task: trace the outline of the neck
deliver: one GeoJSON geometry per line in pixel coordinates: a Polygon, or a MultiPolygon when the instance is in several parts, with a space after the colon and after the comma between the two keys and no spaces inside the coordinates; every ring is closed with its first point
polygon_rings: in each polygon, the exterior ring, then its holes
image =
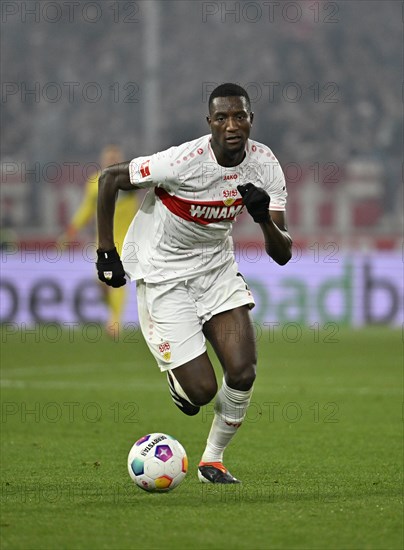
{"type": "Polygon", "coordinates": [[[224,167],[233,167],[239,165],[244,159],[246,154],[244,148],[241,150],[233,152],[224,151],[212,138],[211,140],[211,146],[216,158],[218,164],[224,167]]]}

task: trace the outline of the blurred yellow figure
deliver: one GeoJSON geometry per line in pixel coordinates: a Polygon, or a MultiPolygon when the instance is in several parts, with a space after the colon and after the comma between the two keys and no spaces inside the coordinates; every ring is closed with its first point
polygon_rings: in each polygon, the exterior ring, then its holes
{"type": "MultiPolygon", "coordinates": [[[[64,234],[58,239],[59,243],[67,243],[75,240],[78,232],[90,222],[96,215],[98,188],[98,179],[101,172],[95,172],[87,180],[83,199],[66,230],[64,234]]],[[[123,242],[128,228],[138,208],[138,202],[134,192],[126,191],[128,192],[120,191],[118,197],[116,204],[114,222],[114,229],[115,243],[118,253],[121,254],[123,242]]],[[[106,331],[111,335],[116,335],[116,331],[120,329],[120,323],[124,311],[126,295],[126,287],[114,288],[102,285],[109,311],[109,315],[106,327],[106,331]]],[[[124,161],[121,149],[116,145],[108,145],[101,151],[100,164],[101,170],[112,165],[124,161]]]]}

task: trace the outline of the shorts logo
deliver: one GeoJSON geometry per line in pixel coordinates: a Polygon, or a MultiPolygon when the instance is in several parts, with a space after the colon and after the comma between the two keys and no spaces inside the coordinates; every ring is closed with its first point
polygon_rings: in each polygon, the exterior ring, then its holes
{"type": "Polygon", "coordinates": [[[235,201],[237,197],[238,193],[237,189],[227,189],[222,192],[223,201],[226,206],[231,206],[235,201]]]}
{"type": "Polygon", "coordinates": [[[161,354],[164,360],[169,361],[171,358],[171,351],[169,342],[164,342],[158,346],[160,354],[161,354]]]}
{"type": "Polygon", "coordinates": [[[150,176],[150,160],[146,160],[148,161],[143,162],[140,167],[140,171],[142,178],[146,178],[146,177],[150,176]]]}

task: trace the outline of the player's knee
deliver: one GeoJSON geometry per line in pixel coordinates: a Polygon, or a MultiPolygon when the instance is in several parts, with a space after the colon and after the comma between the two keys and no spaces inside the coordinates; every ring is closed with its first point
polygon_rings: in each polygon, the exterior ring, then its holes
{"type": "Polygon", "coordinates": [[[248,363],[240,363],[234,366],[226,371],[226,383],[234,389],[242,391],[247,391],[252,387],[256,377],[256,367],[255,363],[250,362],[248,363]]]}
{"type": "Polygon", "coordinates": [[[202,406],[208,404],[215,396],[217,392],[217,385],[216,380],[206,380],[196,385],[192,389],[188,394],[190,399],[194,405],[198,406],[202,406]]]}

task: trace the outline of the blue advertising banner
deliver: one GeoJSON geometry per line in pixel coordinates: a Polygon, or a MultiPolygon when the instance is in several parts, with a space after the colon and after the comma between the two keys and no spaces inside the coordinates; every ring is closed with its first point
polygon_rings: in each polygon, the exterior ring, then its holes
{"type": "MultiPolygon", "coordinates": [[[[256,324],[293,323],[304,324],[333,322],[347,326],[382,325],[400,326],[403,315],[403,267],[401,255],[397,252],[362,252],[321,255],[311,252],[296,254],[286,266],[279,267],[258,247],[243,248],[236,253],[239,268],[253,292],[257,304],[252,313],[256,324]]],[[[94,248],[73,253],[57,253],[49,248],[36,251],[18,251],[4,252],[1,257],[0,306],[0,322],[23,324],[27,327],[36,323],[73,323],[106,322],[107,314],[104,298],[104,286],[98,282],[94,262],[94,248]]],[[[123,322],[137,323],[136,288],[135,283],[127,285],[128,301],[123,322]]]]}

